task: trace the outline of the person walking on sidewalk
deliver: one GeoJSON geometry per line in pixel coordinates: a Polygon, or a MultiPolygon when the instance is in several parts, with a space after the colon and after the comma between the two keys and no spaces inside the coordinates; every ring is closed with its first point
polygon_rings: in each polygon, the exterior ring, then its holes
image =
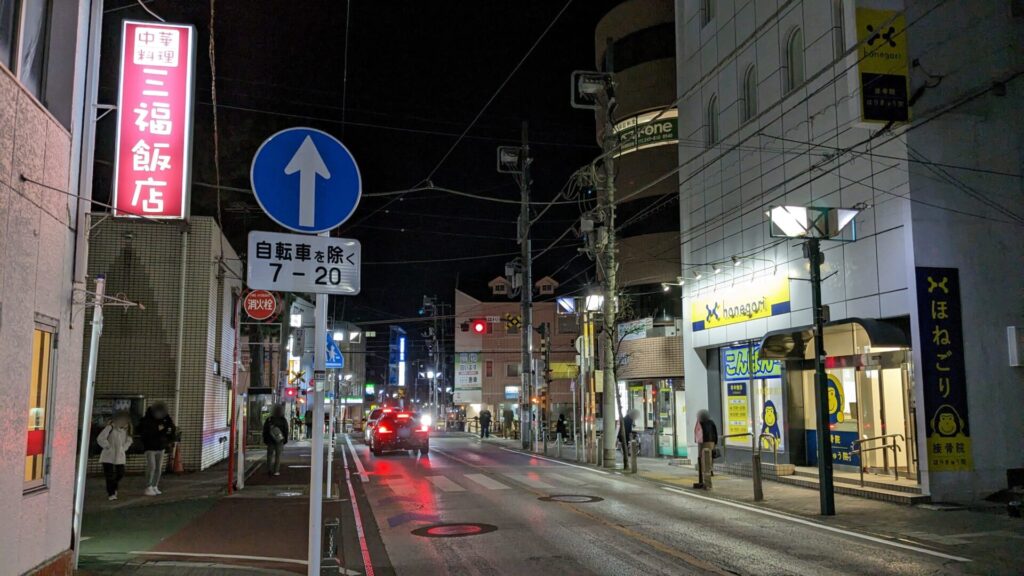
{"type": "Polygon", "coordinates": [[[125,473],[126,453],[132,442],[131,424],[129,416],[123,412],[116,413],[112,420],[100,433],[97,438],[97,442],[102,449],[99,459],[102,465],[105,477],[108,500],[118,500],[118,486],[125,473]]]}
{"type": "Polygon", "coordinates": [[[698,415],[698,422],[695,428],[695,439],[699,450],[698,455],[699,482],[694,486],[701,489],[710,484],[710,479],[713,474],[713,461],[718,441],[718,429],[707,410],[699,410],[698,415]]]}
{"type": "Polygon", "coordinates": [[[305,439],[312,439],[313,423],[313,413],[312,409],[307,409],[304,415],[305,435],[305,439]]]}
{"type": "Polygon", "coordinates": [[[486,408],[479,414],[480,430],[480,438],[489,438],[491,420],[492,418],[491,412],[486,408]]]}
{"type": "Polygon", "coordinates": [[[559,414],[555,429],[556,435],[556,440],[564,443],[567,435],[567,422],[564,414],[559,414]]]}
{"type": "Polygon", "coordinates": [[[279,476],[281,454],[289,436],[289,428],[288,423],[284,416],[284,408],[280,405],[275,405],[271,416],[265,421],[263,429],[263,439],[267,447],[267,459],[268,473],[273,476],[279,476]]]}
{"type": "Polygon", "coordinates": [[[176,428],[164,402],[156,402],[148,408],[145,415],[140,424],[140,429],[145,457],[147,486],[143,494],[149,496],[155,496],[160,494],[159,485],[163,469],[163,458],[165,451],[173,445],[176,437],[176,428]]]}

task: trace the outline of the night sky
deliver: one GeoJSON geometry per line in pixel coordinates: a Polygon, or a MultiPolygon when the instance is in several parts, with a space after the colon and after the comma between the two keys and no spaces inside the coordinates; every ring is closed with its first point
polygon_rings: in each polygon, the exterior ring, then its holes
{"type": "MultiPolygon", "coordinates": [[[[279,230],[263,215],[248,189],[251,158],[265,137],[290,126],[311,126],[335,135],[353,152],[363,175],[364,194],[407,189],[423,182],[464,129],[562,7],[564,1],[408,1],[352,0],[349,31],[347,89],[345,79],[346,2],[342,0],[217,0],[215,7],[216,86],[220,151],[220,218],[236,251],[243,254],[248,230],[279,230]]],[[[515,239],[518,206],[478,201],[429,190],[395,197],[366,197],[337,235],[358,238],[363,244],[362,295],[332,301],[334,316],[353,321],[415,316],[425,293],[451,303],[456,284],[479,293],[518,249],[515,239]],[[415,261],[497,256],[442,262],[415,261]]],[[[435,185],[496,198],[518,199],[518,186],[510,175],[495,172],[495,147],[518,142],[521,121],[529,121],[533,155],[534,201],[551,200],[573,171],[597,155],[592,113],[569,107],[570,71],[594,68],[593,27],[615,1],[575,0],[457,148],[431,178],[435,185]]],[[[192,204],[193,215],[218,215],[214,165],[209,47],[210,3],[205,1],[155,0],[146,5],[169,22],[194,24],[198,32],[192,204]]],[[[153,20],[132,0],[107,1],[100,103],[115,103],[121,19],[153,20]]],[[[109,199],[114,121],[113,113],[99,123],[95,199],[105,202],[109,199]]],[[[580,216],[576,204],[552,208],[534,229],[535,249],[545,246],[580,216]]],[[[535,279],[557,270],[577,254],[573,234],[535,263],[535,279]]],[[[578,257],[557,275],[570,291],[589,276],[586,258],[578,257]]]]}

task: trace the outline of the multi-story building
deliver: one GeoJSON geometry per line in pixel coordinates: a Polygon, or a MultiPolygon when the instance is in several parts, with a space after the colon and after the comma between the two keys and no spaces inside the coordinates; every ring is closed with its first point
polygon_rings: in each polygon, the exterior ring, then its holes
{"type": "MultiPolygon", "coordinates": [[[[139,418],[154,401],[166,403],[182,435],[179,445],[181,463],[185,471],[202,470],[227,457],[233,404],[232,380],[235,376],[235,355],[236,315],[244,274],[241,262],[212,218],[194,216],[186,223],[165,223],[94,215],[91,220],[89,274],[106,274],[108,292],[145,306],[106,314],[99,346],[95,391],[96,400],[92,417],[94,427],[103,426],[114,409],[127,409],[139,418]],[[183,251],[183,234],[188,243],[183,251]]],[[[129,455],[128,471],[144,469],[142,455],[129,455]]],[[[90,337],[86,336],[84,345],[88,349],[90,337]]]]}
{"type": "MultiPolygon", "coordinates": [[[[618,272],[617,282],[621,295],[620,319],[627,320],[616,339],[617,379],[623,396],[620,408],[637,413],[636,429],[657,436],[658,442],[642,442],[643,455],[686,455],[686,441],[678,417],[683,407],[682,336],[677,326],[681,316],[677,280],[679,273],[679,212],[674,201],[678,180],[671,170],[676,166],[679,141],[676,100],[675,12],[672,0],[628,0],[617,5],[600,20],[595,31],[596,68],[614,75],[616,102],[612,120],[619,147],[613,154],[616,170],[616,213],[618,272]]],[[[604,120],[598,113],[598,141],[603,140],[604,120]]]]}
{"type": "Polygon", "coordinates": [[[811,289],[801,242],[772,236],[769,215],[775,205],[855,208],[859,213],[837,241],[825,241],[822,294],[829,318],[824,331],[832,454],[840,489],[861,468],[877,484],[946,501],[971,501],[1006,487],[1007,473],[1021,468],[1024,419],[1008,408],[1024,401],[1021,370],[1009,364],[1021,353],[1019,340],[1007,346],[1007,327],[1022,324],[1020,309],[1003,304],[1018,298],[1022,282],[1021,119],[1013,104],[1021,92],[1021,18],[1006,2],[852,1],[677,0],[676,5],[680,149],[679,162],[687,430],[693,430],[698,409],[708,408],[725,435],[730,463],[749,461],[751,434],[779,447],[780,461],[808,467],[817,461],[811,289]]]}
{"type": "MultiPolygon", "coordinates": [[[[455,343],[454,404],[465,409],[467,418],[474,418],[485,407],[490,410],[496,421],[509,410],[519,421],[521,404],[532,400],[522,396],[521,366],[522,362],[522,327],[515,323],[522,318],[519,301],[506,299],[510,289],[508,281],[500,276],[489,283],[491,297],[505,300],[476,298],[461,290],[455,291],[455,343]],[[480,334],[471,326],[476,322],[482,322],[485,327],[480,334]]],[[[561,412],[571,419],[573,407],[573,381],[577,376],[574,346],[578,331],[576,315],[559,314],[552,299],[559,284],[551,278],[546,276],[534,282],[538,300],[533,303],[533,323],[535,329],[544,323],[550,326],[550,386],[546,387],[550,420],[555,420],[561,412]]],[[[533,359],[537,365],[536,382],[543,384],[544,356],[541,351],[540,336],[535,333],[533,341],[533,359]]]]}
{"type": "Polygon", "coordinates": [[[0,353],[5,373],[0,388],[0,506],[7,520],[0,527],[0,574],[72,574],[71,549],[83,331],[89,327],[77,302],[84,301],[85,271],[79,258],[85,253],[84,231],[89,225],[81,216],[87,207],[88,189],[80,189],[78,175],[84,111],[84,45],[88,24],[88,2],[57,0],[50,2],[7,2],[0,9],[0,353]]]}

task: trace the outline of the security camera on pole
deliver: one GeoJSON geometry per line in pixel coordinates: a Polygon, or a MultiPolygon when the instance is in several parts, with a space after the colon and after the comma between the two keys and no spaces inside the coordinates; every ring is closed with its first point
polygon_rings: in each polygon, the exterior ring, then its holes
{"type": "Polygon", "coordinates": [[[327,335],[327,295],[356,295],[360,292],[361,246],[357,240],[330,237],[329,231],[342,224],[354,213],[361,197],[361,176],[352,154],[335,138],[317,129],[297,127],[281,131],[266,140],[254,156],[251,171],[251,183],[258,202],[269,217],[282,226],[299,234],[251,231],[248,238],[247,283],[250,288],[284,292],[315,293],[315,334],[314,373],[309,398],[313,408],[314,432],[312,436],[308,556],[308,575],[320,575],[322,555],[321,551],[324,460],[324,400],[326,395],[327,335]]]}

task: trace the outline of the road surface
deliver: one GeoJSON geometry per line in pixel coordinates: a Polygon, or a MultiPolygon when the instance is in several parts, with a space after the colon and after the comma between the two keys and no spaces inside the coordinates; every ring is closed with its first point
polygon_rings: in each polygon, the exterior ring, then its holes
{"type": "Polygon", "coordinates": [[[374,520],[396,575],[592,574],[629,575],[736,574],[830,574],[905,575],[970,572],[971,563],[960,561],[950,553],[846,531],[839,526],[709,499],[699,493],[531,456],[469,438],[433,438],[431,453],[425,457],[401,451],[374,458],[362,443],[352,445],[369,481],[362,485],[374,518],[366,520],[372,531],[374,520]]]}

